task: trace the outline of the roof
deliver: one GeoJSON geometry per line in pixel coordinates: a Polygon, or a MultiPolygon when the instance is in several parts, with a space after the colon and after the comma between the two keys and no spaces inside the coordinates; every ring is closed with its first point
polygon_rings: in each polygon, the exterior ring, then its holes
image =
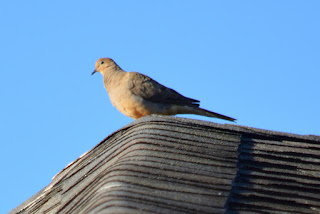
{"type": "Polygon", "coordinates": [[[236,212],[247,213],[320,213],[320,136],[308,135],[300,135],[264,130],[236,125],[222,124],[176,117],[160,116],[147,116],[133,122],[112,134],[105,139],[91,150],[70,164],[53,178],[52,182],[45,188],[9,213],[115,213],[147,212],[160,213],[232,213],[236,212]]]}

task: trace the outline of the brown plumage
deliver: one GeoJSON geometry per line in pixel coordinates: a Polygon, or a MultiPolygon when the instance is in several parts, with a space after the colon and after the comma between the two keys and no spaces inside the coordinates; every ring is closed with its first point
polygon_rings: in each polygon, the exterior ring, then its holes
{"type": "Polygon", "coordinates": [[[111,58],[101,58],[96,62],[93,74],[96,72],[100,72],[103,76],[104,84],[113,105],[121,112],[127,116],[135,119],[152,114],[168,115],[185,114],[193,114],[218,118],[231,121],[235,121],[235,119],[230,117],[206,110],[199,107],[199,103],[200,101],[183,96],[174,90],[166,87],[147,76],[137,72],[124,72],[111,58]]]}

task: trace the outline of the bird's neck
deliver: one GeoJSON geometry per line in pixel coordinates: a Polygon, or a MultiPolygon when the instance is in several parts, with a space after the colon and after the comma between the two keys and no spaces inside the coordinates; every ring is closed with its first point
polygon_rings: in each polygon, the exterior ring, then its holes
{"type": "Polygon", "coordinates": [[[111,89],[107,86],[110,86],[112,82],[113,84],[121,79],[124,73],[126,73],[126,72],[122,70],[119,66],[116,66],[110,69],[106,72],[104,73],[103,77],[105,86],[108,92],[111,89]]]}

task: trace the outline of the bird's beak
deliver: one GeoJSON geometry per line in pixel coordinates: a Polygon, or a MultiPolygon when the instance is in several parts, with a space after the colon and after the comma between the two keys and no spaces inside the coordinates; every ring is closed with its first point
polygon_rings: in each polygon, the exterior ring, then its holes
{"type": "Polygon", "coordinates": [[[94,70],[91,75],[92,75],[98,71],[94,70]]]}

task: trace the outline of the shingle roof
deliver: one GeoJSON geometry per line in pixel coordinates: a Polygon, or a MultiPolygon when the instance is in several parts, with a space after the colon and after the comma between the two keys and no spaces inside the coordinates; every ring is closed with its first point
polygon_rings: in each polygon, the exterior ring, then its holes
{"type": "Polygon", "coordinates": [[[299,135],[270,131],[235,125],[220,124],[183,118],[160,116],[149,116],[138,120],[113,133],[91,150],[76,160],[54,177],[52,182],[44,189],[10,212],[12,213],[130,213],[134,212],[143,213],[233,213],[237,211],[244,213],[320,213],[320,136],[299,135]]]}

